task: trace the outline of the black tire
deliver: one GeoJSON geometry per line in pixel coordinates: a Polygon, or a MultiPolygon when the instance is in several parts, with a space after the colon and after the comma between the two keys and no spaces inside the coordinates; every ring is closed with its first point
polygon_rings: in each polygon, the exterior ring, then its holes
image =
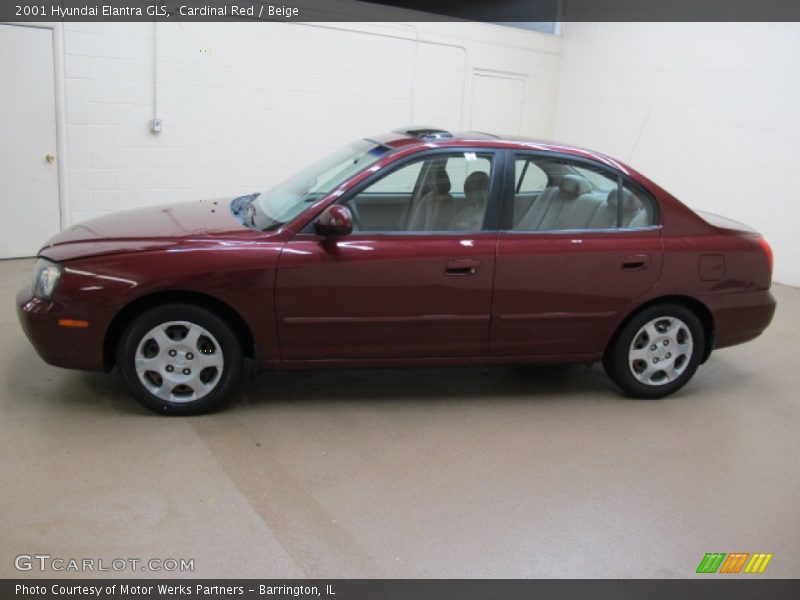
{"type": "Polygon", "coordinates": [[[706,342],[703,326],[697,315],[691,309],[679,304],[665,303],[649,307],[636,314],[621,326],[608,346],[603,361],[604,368],[609,377],[629,396],[642,399],[657,399],[673,393],[681,388],[692,378],[702,359],[706,342]],[[654,325],[649,331],[661,335],[659,328],[665,329],[663,336],[653,339],[643,328],[650,324],[654,325]],[[691,352],[687,355],[687,339],[691,346],[691,352]],[[666,369],[657,370],[666,365],[666,369]]]}
{"type": "Polygon", "coordinates": [[[217,408],[239,380],[242,367],[242,350],[240,342],[228,323],[210,310],[195,305],[175,303],[151,309],[138,316],[124,331],[117,349],[116,362],[127,388],[136,400],[151,411],[167,415],[185,415],[205,413],[217,408]],[[137,356],[142,361],[154,361],[152,371],[143,366],[142,376],[137,371],[137,356]],[[160,337],[168,350],[164,352],[155,337],[160,337]],[[178,382],[182,377],[186,383],[178,382]]]}

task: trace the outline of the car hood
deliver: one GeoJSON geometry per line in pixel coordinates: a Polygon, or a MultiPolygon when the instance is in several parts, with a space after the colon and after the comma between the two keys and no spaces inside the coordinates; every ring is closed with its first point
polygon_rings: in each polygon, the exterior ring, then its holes
{"type": "Polygon", "coordinates": [[[232,202],[242,204],[242,197],[204,200],[124,211],[82,222],[72,226],[51,238],[40,251],[39,255],[58,261],[98,255],[166,248],[195,243],[206,243],[219,239],[252,239],[256,237],[263,237],[264,233],[245,227],[231,210],[232,202]]]}

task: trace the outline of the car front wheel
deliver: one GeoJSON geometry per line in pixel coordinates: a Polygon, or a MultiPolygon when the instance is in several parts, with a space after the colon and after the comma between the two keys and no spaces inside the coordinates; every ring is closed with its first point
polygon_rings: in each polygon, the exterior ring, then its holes
{"type": "Polygon", "coordinates": [[[117,353],[117,364],[132,395],[144,406],[161,414],[194,414],[207,412],[216,408],[238,380],[241,370],[242,352],[238,339],[228,324],[214,313],[204,308],[188,304],[170,304],[152,309],[142,314],[131,323],[122,336],[117,353]]]}
{"type": "Polygon", "coordinates": [[[687,307],[677,304],[660,304],[643,310],[623,325],[607,350],[603,363],[605,369],[610,378],[629,395],[636,398],[653,399],[663,397],[677,391],[691,379],[699,365],[704,352],[705,337],[702,325],[696,314],[687,307]]]}

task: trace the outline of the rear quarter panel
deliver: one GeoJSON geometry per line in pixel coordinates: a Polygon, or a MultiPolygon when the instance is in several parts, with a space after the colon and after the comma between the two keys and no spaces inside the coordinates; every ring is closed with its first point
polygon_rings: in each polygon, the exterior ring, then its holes
{"type": "Polygon", "coordinates": [[[707,222],[664,190],[642,177],[659,201],[662,218],[662,241],[664,253],[661,278],[644,302],[667,296],[682,296],[694,298],[708,308],[713,320],[714,330],[714,347],[718,348],[749,340],[759,335],[772,319],[775,303],[770,293],[771,275],[766,255],[758,242],[760,235],[751,231],[738,231],[717,227],[707,222]]]}

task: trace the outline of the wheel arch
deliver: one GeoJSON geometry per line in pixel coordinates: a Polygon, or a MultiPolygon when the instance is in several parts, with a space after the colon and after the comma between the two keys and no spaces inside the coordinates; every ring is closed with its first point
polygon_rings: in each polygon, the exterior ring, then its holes
{"type": "Polygon", "coordinates": [[[105,371],[110,371],[116,364],[116,348],[124,331],[138,316],[151,309],[161,305],[172,303],[184,303],[202,307],[212,311],[228,323],[241,343],[243,354],[248,357],[253,358],[256,352],[254,338],[248,325],[238,312],[228,304],[218,298],[204,293],[184,290],[171,290],[151,293],[132,300],[119,311],[112,320],[106,332],[103,347],[103,362],[105,371]]]}
{"type": "Polygon", "coordinates": [[[713,315],[705,304],[690,296],[678,295],[667,295],[653,298],[635,307],[619,322],[604,351],[604,356],[613,345],[620,332],[628,322],[643,310],[659,304],[676,304],[681,305],[693,311],[701,321],[705,338],[705,345],[700,364],[705,363],[711,354],[714,345],[715,325],[713,315]]]}

